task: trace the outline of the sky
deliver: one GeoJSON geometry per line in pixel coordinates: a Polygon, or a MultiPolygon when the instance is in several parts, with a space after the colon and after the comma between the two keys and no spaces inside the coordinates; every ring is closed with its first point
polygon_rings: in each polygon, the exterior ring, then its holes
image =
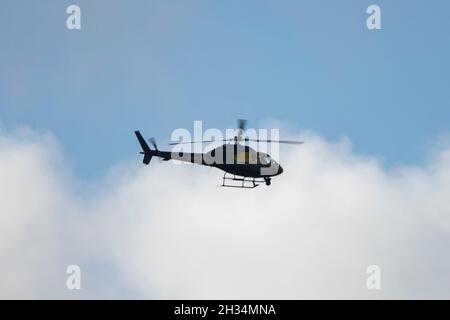
{"type": "Polygon", "coordinates": [[[82,30],[67,31],[65,10],[71,1],[2,1],[0,15],[0,34],[2,41],[0,56],[0,120],[3,127],[11,129],[24,124],[42,132],[51,131],[60,139],[77,174],[88,179],[99,175],[109,166],[119,161],[136,156],[137,146],[132,132],[138,128],[147,136],[155,136],[161,145],[169,141],[172,130],[179,128],[191,129],[193,120],[202,120],[206,127],[225,129],[234,127],[237,118],[248,118],[252,127],[263,127],[273,119],[284,122],[294,130],[311,130],[333,141],[346,135],[358,153],[378,156],[386,166],[422,163],[424,153],[438,136],[448,134],[448,87],[450,72],[447,13],[449,8],[448,1],[384,1],[376,2],[382,9],[382,30],[370,31],[366,26],[368,1],[159,1],[78,1],[82,14],[82,30]]]}
{"type": "Polygon", "coordinates": [[[51,298],[376,298],[449,298],[450,262],[446,249],[450,240],[449,207],[445,198],[450,190],[448,85],[450,81],[448,1],[283,1],[58,1],[4,0],[0,11],[0,190],[4,197],[0,204],[0,253],[8,258],[0,264],[0,278],[0,297],[51,298]],[[285,172],[268,187],[260,186],[252,193],[217,188],[222,173],[204,168],[177,166],[152,160],[151,166],[142,169],[140,149],[132,132],[136,129],[156,138],[162,150],[176,128],[193,129],[193,120],[202,120],[204,128],[235,128],[237,118],[248,118],[250,127],[279,128],[281,137],[307,140],[305,147],[283,149],[280,160],[285,172]],[[82,267],[84,288],[79,293],[65,289],[65,266],[75,263],[82,267]],[[383,290],[374,292],[365,288],[366,265],[379,264],[384,272],[383,290]],[[73,3],[81,7],[81,30],[66,29],[66,8],[73,3]],[[368,30],[366,8],[373,3],[381,7],[382,30],[368,30]]]}

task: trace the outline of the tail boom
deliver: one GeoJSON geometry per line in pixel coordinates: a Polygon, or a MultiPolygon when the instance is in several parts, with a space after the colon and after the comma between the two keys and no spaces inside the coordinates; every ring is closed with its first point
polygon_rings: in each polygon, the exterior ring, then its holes
{"type": "Polygon", "coordinates": [[[150,143],[154,146],[155,150],[150,149],[149,145],[138,130],[136,130],[135,134],[142,149],[140,153],[144,155],[143,163],[147,165],[149,164],[153,156],[161,157],[165,161],[172,160],[176,160],[198,164],[212,166],[212,165],[207,163],[203,160],[204,154],[200,153],[190,153],[178,152],[162,151],[158,150],[155,141],[150,139],[150,143]]]}

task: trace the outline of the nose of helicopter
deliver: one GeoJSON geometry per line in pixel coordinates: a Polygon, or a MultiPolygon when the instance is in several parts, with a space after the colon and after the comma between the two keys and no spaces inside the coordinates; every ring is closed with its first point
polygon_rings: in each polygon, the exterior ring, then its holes
{"type": "Polygon", "coordinates": [[[282,173],[283,173],[283,169],[280,164],[278,170],[277,175],[278,175],[282,173]]]}

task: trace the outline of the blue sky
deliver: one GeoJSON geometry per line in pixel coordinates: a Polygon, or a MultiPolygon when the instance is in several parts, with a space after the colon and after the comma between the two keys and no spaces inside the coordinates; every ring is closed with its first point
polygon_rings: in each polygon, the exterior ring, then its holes
{"type": "Polygon", "coordinates": [[[285,122],[293,131],[312,130],[330,140],[348,136],[357,153],[380,157],[385,165],[422,163],[426,152],[438,136],[449,133],[449,111],[450,55],[448,14],[450,7],[449,1],[329,1],[59,1],[2,0],[0,15],[0,125],[8,130],[24,125],[40,131],[49,131],[57,136],[77,173],[84,177],[98,176],[113,164],[125,159],[140,159],[133,131],[138,127],[148,136],[156,136],[161,145],[168,140],[173,129],[181,127],[192,128],[192,120],[203,120],[207,127],[225,128],[235,126],[235,118],[248,118],[255,127],[273,118],[285,122]],[[66,6],[76,3],[82,9],[82,31],[66,30],[66,6]],[[377,3],[382,9],[382,31],[369,31],[366,27],[366,7],[377,3]]]}

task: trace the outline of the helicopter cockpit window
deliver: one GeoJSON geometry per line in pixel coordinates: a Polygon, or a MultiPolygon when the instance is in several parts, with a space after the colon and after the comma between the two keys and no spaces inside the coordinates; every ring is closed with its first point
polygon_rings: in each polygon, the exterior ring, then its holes
{"type": "Polygon", "coordinates": [[[269,155],[265,154],[261,154],[260,156],[260,160],[261,164],[266,165],[270,164],[271,163],[271,159],[269,155]]]}

